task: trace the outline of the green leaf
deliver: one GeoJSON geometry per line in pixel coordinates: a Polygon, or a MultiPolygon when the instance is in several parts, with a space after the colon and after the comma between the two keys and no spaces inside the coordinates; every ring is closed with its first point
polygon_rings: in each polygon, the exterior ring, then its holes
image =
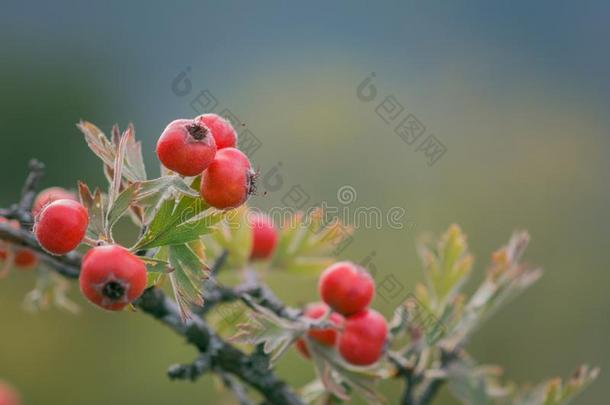
{"type": "Polygon", "coordinates": [[[509,405],[566,405],[572,403],[575,398],[599,376],[599,369],[583,365],[577,369],[575,373],[565,382],[560,378],[554,378],[531,389],[527,388],[521,390],[517,392],[509,403],[509,405]]]}
{"type": "Polygon", "coordinates": [[[169,247],[169,262],[173,270],[169,275],[170,280],[175,297],[180,309],[183,322],[191,316],[190,307],[194,305],[202,307],[205,300],[202,293],[203,287],[203,282],[206,276],[207,268],[196,254],[186,245],[173,245],[169,247]]]}
{"type": "Polygon", "coordinates": [[[134,136],[130,137],[128,140],[126,148],[126,154],[127,164],[132,170],[138,181],[145,181],[147,177],[144,161],[143,159],[141,142],[135,139],[135,130],[132,123],[130,123],[127,130],[134,134],[134,136]]]}
{"type": "Polygon", "coordinates": [[[599,368],[591,368],[586,365],[583,365],[577,369],[575,373],[566,382],[558,378],[551,380],[544,385],[544,400],[543,405],[566,405],[571,402],[575,398],[599,376],[599,368]]]}
{"type": "MultiPolygon", "coordinates": [[[[119,140],[118,133],[118,128],[113,131],[113,138],[111,142],[102,131],[92,123],[85,121],[80,121],[77,126],[83,134],[88,145],[95,155],[99,157],[104,164],[105,170],[112,171],[115,166],[115,161],[117,154],[119,140]]],[[[142,181],[146,178],[141,174],[142,169],[139,159],[135,156],[131,156],[131,160],[128,160],[122,169],[122,176],[130,182],[142,181]],[[131,161],[134,161],[136,166],[135,168],[131,165],[131,161]]],[[[125,133],[133,133],[133,128],[131,125],[125,133]]],[[[132,154],[137,146],[131,146],[132,154]]],[[[134,144],[135,140],[127,142],[134,144]]],[[[113,174],[106,172],[107,176],[113,174]]]]}
{"type": "Polygon", "coordinates": [[[500,381],[501,371],[500,367],[490,366],[480,366],[467,356],[463,356],[451,362],[447,370],[446,377],[449,382],[449,387],[452,393],[465,404],[492,405],[498,403],[499,399],[504,405],[514,391],[514,384],[505,384],[500,381]]]}
{"type": "Polygon", "coordinates": [[[243,206],[226,212],[226,217],[218,226],[211,236],[213,240],[220,248],[218,251],[226,251],[228,255],[227,266],[235,268],[243,268],[248,261],[250,255],[252,240],[252,232],[248,220],[248,211],[247,207],[243,206]]]}
{"type": "Polygon", "coordinates": [[[127,143],[129,138],[133,138],[133,133],[129,130],[128,130],[121,134],[113,145],[115,148],[115,158],[113,164],[113,177],[109,189],[109,208],[113,205],[115,200],[119,193],[122,183],[122,175],[124,166],[127,143]]]}
{"type": "Polygon", "coordinates": [[[504,305],[528,288],[542,276],[542,270],[523,265],[519,261],[528,243],[529,237],[526,232],[515,232],[507,245],[496,252],[492,256],[492,263],[488,270],[486,278],[465,305],[463,315],[452,332],[452,344],[458,344],[466,340],[479,326],[504,305]]]}
{"type": "Polygon", "coordinates": [[[131,248],[134,250],[147,249],[167,245],[182,244],[199,239],[203,235],[212,231],[212,226],[222,219],[225,214],[221,211],[211,209],[198,197],[193,197],[184,195],[177,200],[172,196],[168,196],[161,204],[158,208],[154,217],[148,226],[146,231],[142,238],[131,248]]]}
{"type": "Polygon", "coordinates": [[[153,258],[143,258],[143,260],[147,266],[147,288],[153,286],[159,285],[166,275],[170,274],[172,270],[169,260],[169,249],[166,247],[161,247],[156,252],[153,258]]]}
{"type": "Polygon", "coordinates": [[[317,275],[334,261],[334,256],[339,253],[346,246],[344,242],[350,242],[353,229],[336,220],[326,225],[323,221],[324,213],[322,209],[312,210],[306,217],[299,211],[282,224],[280,228],[278,241],[270,267],[288,272],[317,275]]]}
{"type": "Polygon", "coordinates": [[[85,183],[79,182],[78,185],[80,200],[84,207],[88,210],[89,218],[89,225],[87,231],[87,236],[92,239],[97,240],[102,236],[106,236],[106,225],[104,203],[101,191],[96,188],[93,194],[85,183]]]}
{"type": "Polygon", "coordinates": [[[431,306],[438,316],[443,312],[445,307],[449,302],[453,301],[467,280],[471,272],[473,262],[473,258],[468,251],[466,237],[457,225],[452,225],[440,239],[434,248],[424,241],[418,245],[418,252],[424,266],[424,272],[432,299],[431,306]]]}
{"type": "Polygon", "coordinates": [[[128,187],[120,193],[110,208],[107,215],[107,225],[110,232],[116,223],[132,205],[137,201],[137,197],[142,183],[133,183],[128,187]]]}
{"type": "Polygon", "coordinates": [[[263,344],[265,353],[270,355],[270,364],[274,364],[288,349],[306,329],[304,324],[285,319],[278,316],[268,309],[250,301],[248,305],[254,309],[247,322],[238,325],[238,333],[229,339],[235,342],[252,344],[253,345],[263,344]]]}
{"type": "Polygon", "coordinates": [[[350,400],[350,391],[354,391],[364,398],[370,404],[382,404],[386,402],[385,398],[378,393],[376,385],[379,380],[383,378],[388,378],[393,374],[388,364],[383,361],[371,366],[365,367],[354,366],[344,361],[333,347],[329,347],[322,345],[304,335],[304,339],[311,355],[319,378],[330,393],[344,400],[350,400]]]}

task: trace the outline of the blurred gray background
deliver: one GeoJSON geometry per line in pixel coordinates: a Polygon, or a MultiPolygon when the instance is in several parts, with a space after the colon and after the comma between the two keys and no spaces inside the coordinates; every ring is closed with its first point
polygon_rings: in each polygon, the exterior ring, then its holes
{"type": "MultiPolygon", "coordinates": [[[[366,2],[362,1],[304,2],[173,2],[170,6],[154,2],[89,4],[78,2],[3,2],[0,14],[0,151],[0,203],[5,206],[17,199],[29,157],[40,157],[49,167],[43,184],[73,187],[79,178],[92,185],[104,183],[100,168],[73,124],[86,118],[108,132],[113,123],[134,123],[151,173],[159,174],[153,147],[164,126],[174,118],[195,116],[191,104],[204,89],[216,99],[215,113],[228,108],[262,144],[251,157],[263,175],[276,166],[284,182],[254,197],[251,204],[264,208],[281,205],[283,196],[297,184],[315,201],[337,202],[337,189],[348,184],[357,192],[357,206],[405,207],[409,229],[359,229],[340,257],[360,261],[371,255],[381,277],[394,274],[407,291],[422,277],[414,247],[415,238],[422,231],[442,232],[452,221],[462,225],[477,259],[475,280],[480,280],[491,251],[505,242],[514,229],[527,228],[533,239],[526,260],[545,267],[546,276],[520,299],[498,314],[475,338],[469,349],[481,362],[502,364],[509,380],[536,382],[551,376],[568,374],[582,361],[602,366],[602,377],[577,403],[595,405],[606,402],[610,364],[609,331],[609,205],[610,4],[602,1],[560,2],[366,2]],[[415,144],[406,144],[393,130],[410,113],[426,128],[415,144]],[[432,134],[447,150],[433,166],[418,145],[432,134]],[[373,72],[376,98],[368,103],[357,97],[357,86],[373,72]],[[191,86],[172,90],[172,82],[183,72],[191,86]],[[383,101],[392,96],[393,113],[383,101]]],[[[72,294],[85,310],[76,317],[54,310],[34,316],[22,311],[20,302],[35,280],[32,273],[15,273],[0,282],[0,377],[19,388],[27,404],[231,404],[235,400],[217,390],[210,376],[194,384],[169,382],[164,373],[169,364],[193,360],[195,353],[181,340],[143,315],[103,313],[83,302],[76,291],[72,294]]],[[[281,297],[296,305],[316,298],[316,278],[276,275],[271,280],[281,297]]],[[[298,387],[312,379],[312,367],[292,352],[279,364],[279,372],[298,387]]],[[[383,384],[384,394],[394,399],[401,390],[400,382],[383,384]]],[[[376,299],[375,306],[388,316],[396,303],[376,299]]],[[[439,403],[454,404],[444,395],[439,403]]]]}

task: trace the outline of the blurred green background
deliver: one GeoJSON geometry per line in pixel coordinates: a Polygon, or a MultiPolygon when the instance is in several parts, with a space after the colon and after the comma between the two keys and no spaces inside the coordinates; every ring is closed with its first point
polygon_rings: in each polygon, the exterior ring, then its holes
{"type": "MultiPolygon", "coordinates": [[[[95,5],[72,2],[3,2],[0,18],[0,152],[0,202],[4,207],[17,199],[29,157],[41,158],[49,168],[43,184],[73,187],[79,178],[92,185],[104,183],[98,161],[90,153],[74,125],[82,117],[108,131],[113,123],[134,123],[151,173],[159,173],[153,149],[158,135],[171,119],[196,115],[190,104],[206,88],[218,101],[215,113],[228,107],[263,144],[252,156],[263,175],[278,164],[284,184],[252,199],[252,205],[264,208],[281,205],[282,196],[294,185],[300,185],[314,202],[337,203],[337,189],[346,184],[357,190],[357,206],[404,207],[411,228],[357,229],[353,242],[339,256],[360,262],[370,255],[381,277],[394,274],[408,290],[422,277],[414,247],[415,236],[424,231],[442,232],[452,221],[461,224],[477,257],[476,279],[480,279],[491,251],[505,242],[514,229],[527,228],[533,239],[526,260],[546,268],[544,279],[487,324],[469,347],[481,362],[504,364],[507,379],[536,382],[551,376],[568,374],[582,361],[602,366],[602,377],[579,399],[578,404],[606,404],[609,366],[609,203],[610,53],[608,48],[610,4],[602,1],[566,2],[419,2],[173,2],[172,4],[113,2],[95,5]],[[423,153],[403,142],[393,131],[397,122],[411,112],[448,150],[432,167],[423,153]],[[386,125],[375,109],[392,94],[405,110],[396,121],[386,125]],[[365,103],[357,97],[356,88],[373,71],[376,99],[365,103]],[[171,83],[184,71],[191,89],[178,96],[171,83]]],[[[164,374],[169,364],[192,361],[196,353],[185,342],[146,317],[131,313],[111,314],[94,309],[73,293],[85,310],[77,317],[54,310],[33,315],[20,309],[24,294],[33,287],[34,274],[14,273],[0,281],[0,375],[21,390],[26,404],[231,404],[234,400],[216,389],[210,376],[194,384],[168,381],[164,374]]],[[[316,279],[278,275],[270,281],[282,298],[296,305],[316,298],[316,279]]],[[[291,351],[277,370],[296,386],[313,378],[311,366],[291,351]]],[[[395,382],[382,385],[392,403],[402,384],[395,382]]],[[[374,305],[389,316],[395,303],[377,299],[374,305]]],[[[439,404],[454,404],[445,394],[439,404]]]]}

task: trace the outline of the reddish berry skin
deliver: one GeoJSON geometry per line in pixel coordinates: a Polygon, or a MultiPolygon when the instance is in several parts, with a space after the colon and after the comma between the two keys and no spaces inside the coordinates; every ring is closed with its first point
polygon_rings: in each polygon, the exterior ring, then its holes
{"type": "Polygon", "coordinates": [[[53,202],[45,206],[37,217],[34,227],[34,233],[40,245],[51,254],[60,255],[66,254],[74,249],[80,244],[84,237],[87,229],[89,219],[87,210],[79,203],[71,200],[61,199],[53,202]]]}
{"type": "Polygon", "coordinates": [[[28,270],[34,268],[38,263],[38,259],[36,255],[32,250],[28,249],[19,249],[15,252],[14,263],[16,267],[22,270],[28,270]]]}
{"type": "Polygon", "coordinates": [[[118,311],[139,297],[145,289],[147,281],[147,273],[145,263],[122,246],[115,245],[107,245],[93,248],[85,255],[83,259],[79,281],[81,291],[86,298],[93,303],[107,310],[118,311]]]}
{"type": "Polygon", "coordinates": [[[254,174],[247,156],[238,150],[233,148],[226,148],[218,151],[214,160],[203,173],[200,192],[203,199],[211,206],[220,209],[226,209],[235,208],[243,204],[247,199],[253,190],[254,174]]]}
{"type": "Polygon", "coordinates": [[[156,150],[157,155],[162,164],[167,168],[176,172],[184,176],[195,176],[201,174],[209,165],[213,160],[216,153],[216,144],[212,135],[211,137],[209,128],[200,124],[196,120],[180,119],[172,122],[167,126],[161,135],[157,143],[156,150]]]}
{"type": "Polygon", "coordinates": [[[20,405],[21,401],[18,393],[8,384],[0,380],[0,405],[20,405]]]}
{"type": "Polygon", "coordinates": [[[52,202],[61,199],[67,199],[75,201],[78,201],[75,194],[71,192],[60,187],[52,187],[44,190],[39,193],[36,198],[33,204],[32,213],[35,217],[43,207],[52,202]]]}
{"type": "MultiPolygon", "coordinates": [[[[312,329],[308,331],[308,336],[319,343],[328,346],[333,346],[337,339],[338,333],[336,329],[328,328],[323,329],[312,329]]],[[[319,319],[325,315],[329,308],[326,304],[320,302],[308,305],[304,313],[304,317],[311,319],[319,319]]],[[[298,339],[295,344],[298,351],[306,358],[310,358],[309,351],[303,339],[298,339]]],[[[332,312],[329,317],[329,322],[339,327],[343,326],[344,318],[339,313],[332,312]]]]}
{"type": "MultiPolygon", "coordinates": [[[[330,346],[334,345],[337,337],[337,330],[330,328],[324,329],[312,329],[308,331],[308,335],[318,342],[325,345],[330,346]]],[[[319,319],[330,309],[325,303],[315,303],[308,306],[304,314],[306,318],[315,319],[319,319]]],[[[344,317],[334,311],[329,317],[330,322],[340,328],[344,321],[344,317]]]]}
{"type": "Polygon", "coordinates": [[[262,260],[269,259],[273,253],[277,243],[278,235],[271,218],[264,214],[260,213],[251,213],[249,217],[249,221],[252,232],[252,245],[250,258],[255,260],[258,259],[262,260]]]}
{"type": "Polygon", "coordinates": [[[209,128],[215,141],[218,150],[229,147],[236,148],[237,144],[237,133],[229,121],[219,115],[211,113],[213,114],[204,114],[198,117],[197,119],[199,123],[204,125],[209,128]]]}
{"type": "Polygon", "coordinates": [[[383,353],[387,336],[387,323],[383,316],[370,308],[346,318],[343,331],[339,336],[338,343],[338,348],[341,355],[346,361],[354,365],[363,366],[371,365],[379,360],[383,353]]]}
{"type": "MultiPolygon", "coordinates": [[[[38,262],[38,258],[32,250],[24,248],[17,248],[14,253],[13,264],[20,269],[24,270],[28,270],[34,267],[38,262]]],[[[8,256],[8,245],[4,242],[0,242],[0,261],[6,260],[8,256]]],[[[0,223],[8,223],[12,228],[17,229],[20,227],[18,222],[14,220],[10,221],[3,217],[0,217],[0,223]]]]}
{"type": "Polygon", "coordinates": [[[324,271],[319,280],[319,292],[322,300],[330,306],[334,310],[346,316],[359,312],[366,308],[372,300],[375,290],[374,283],[370,275],[362,268],[350,262],[337,262],[324,271]]]}

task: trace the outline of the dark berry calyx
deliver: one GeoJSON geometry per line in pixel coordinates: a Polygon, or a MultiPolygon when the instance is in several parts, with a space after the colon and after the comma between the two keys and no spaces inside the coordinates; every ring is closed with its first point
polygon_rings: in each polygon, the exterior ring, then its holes
{"type": "Polygon", "coordinates": [[[197,123],[186,124],[186,128],[190,136],[196,140],[200,141],[206,138],[206,137],[209,133],[209,129],[205,126],[197,123]]]}
{"type": "Polygon", "coordinates": [[[117,281],[110,281],[103,286],[102,293],[104,296],[112,300],[117,300],[123,297],[125,293],[125,288],[123,284],[117,281]]]}
{"type": "Polygon", "coordinates": [[[246,182],[247,194],[249,196],[254,195],[256,194],[257,186],[258,173],[250,169],[247,173],[247,178],[246,182]]]}

